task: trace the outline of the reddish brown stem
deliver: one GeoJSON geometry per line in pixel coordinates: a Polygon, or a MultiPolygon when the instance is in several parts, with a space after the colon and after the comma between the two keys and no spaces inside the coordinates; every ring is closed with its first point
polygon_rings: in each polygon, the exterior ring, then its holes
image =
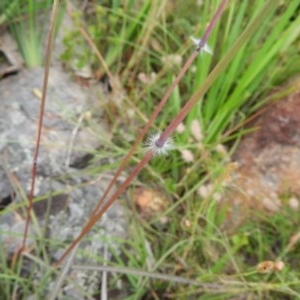
{"type": "Polygon", "coordinates": [[[43,81],[43,85],[39,117],[37,128],[37,132],[35,149],[33,159],[32,172],[31,181],[31,185],[29,197],[29,202],[27,208],[26,224],[25,225],[23,240],[21,249],[24,250],[26,245],[30,221],[30,214],[32,209],[34,196],[35,181],[37,173],[37,164],[39,152],[41,138],[43,121],[45,108],[46,99],[46,95],[48,83],[49,72],[51,57],[51,51],[53,42],[54,32],[55,19],[58,7],[59,0],[55,0],[53,6],[51,16],[50,27],[48,35],[47,44],[46,54],[45,69],[43,81]]]}
{"type": "Polygon", "coordinates": [[[60,258],[55,264],[55,266],[58,266],[69,254],[86,234],[86,233],[90,231],[91,229],[100,218],[123,192],[140,172],[153,156],[154,155],[153,151],[149,150],[145,155],[138,165],[136,165],[136,166],[131,173],[127,178],[120,186],[118,189],[111,197],[105,205],[101,208],[99,212],[94,213],[79,235],[72,243],[60,258]]]}
{"type": "MultiPolygon", "coordinates": [[[[103,214],[113,203],[128,186],[136,176],[149,161],[154,154],[152,151],[149,151],[128,177],[121,185],[115,193],[111,196],[106,204],[104,204],[104,200],[108,194],[108,193],[118,177],[125,167],[130,158],[148,130],[165,104],[175,87],[183,76],[186,71],[195,59],[198,53],[205,44],[205,42],[223,11],[226,5],[227,1],[223,0],[213,18],[205,33],[198,46],[187,61],[169,89],[167,91],[163,98],[151,116],[148,122],[142,130],[131,149],[124,159],[105,192],[92,213],[89,220],[79,235],[72,243],[57,262],[55,265],[59,265],[81,240],[91,229],[103,214]]],[[[191,99],[184,107],[179,114],[167,128],[157,142],[163,146],[166,139],[166,134],[172,132],[183,119],[191,108],[195,103],[195,99],[191,99]]],[[[196,98],[194,94],[192,98],[196,98]]]]}
{"type": "Polygon", "coordinates": [[[197,49],[197,51],[200,51],[205,45],[207,41],[207,40],[216,24],[216,23],[222,14],[227,4],[227,0],[223,0],[217,10],[211,21],[208,26],[201,40],[197,49]]]}
{"type": "MultiPolygon", "coordinates": [[[[165,130],[161,135],[159,139],[158,140],[159,143],[164,144],[166,140],[171,134],[179,124],[180,124],[194,104],[193,102],[191,106],[190,106],[188,102],[182,109],[178,115],[165,130]]],[[[196,51],[200,52],[203,47],[204,47],[209,36],[213,28],[215,27],[216,23],[222,14],[226,6],[227,2],[226,0],[223,0],[217,10],[206,30],[206,31],[201,39],[197,48],[196,51]]]]}
{"type": "Polygon", "coordinates": [[[206,30],[201,40],[199,45],[196,49],[190,56],[171,85],[168,89],[158,105],[153,112],[148,122],[144,127],[137,138],[134,144],[122,162],[115,174],[109,185],[93,211],[92,215],[96,213],[103,203],[109,192],[115,183],[117,179],[125,168],[128,162],[141,141],[142,141],[144,137],[160,112],[166,103],[173,91],[184,75],[197,56],[198,52],[203,48],[209,36],[217,21],[220,17],[226,6],[228,0],[223,0],[217,10],[206,30]]]}
{"type": "Polygon", "coordinates": [[[181,79],[185,73],[197,56],[198,52],[194,51],[185,64],[172,84],[169,88],[160,102],[155,109],[147,123],[141,131],[134,144],[128,153],[123,160],[106,190],[93,211],[92,215],[94,215],[99,209],[103,203],[108,194],[112,187],[115,183],[117,179],[125,168],[128,162],[132,156],[134,152],[148,131],[151,126],[154,122],[159,113],[169,98],[174,89],[181,79]]]}

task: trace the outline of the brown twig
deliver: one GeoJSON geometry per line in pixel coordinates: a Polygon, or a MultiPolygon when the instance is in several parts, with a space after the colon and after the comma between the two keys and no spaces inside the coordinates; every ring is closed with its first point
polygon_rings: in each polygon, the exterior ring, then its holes
{"type": "Polygon", "coordinates": [[[23,239],[22,248],[20,249],[24,250],[26,246],[26,242],[28,234],[29,227],[30,221],[30,214],[32,209],[33,203],[35,185],[35,181],[37,173],[38,158],[40,146],[43,122],[45,107],[49,73],[51,57],[52,48],[54,35],[56,17],[59,3],[59,0],[54,0],[51,16],[50,22],[50,26],[47,41],[46,55],[45,62],[45,69],[43,81],[43,85],[39,116],[37,128],[37,132],[35,149],[33,159],[32,171],[31,180],[31,185],[29,197],[29,202],[27,208],[27,212],[26,221],[23,239]]]}
{"type": "Polygon", "coordinates": [[[190,56],[171,85],[168,89],[158,105],[156,107],[152,114],[147,123],[141,131],[127,155],[125,157],[114,176],[97,205],[93,211],[92,215],[94,215],[99,209],[103,203],[109,192],[115,183],[117,179],[125,168],[128,162],[137,148],[140,143],[144,138],[146,134],[154,122],[156,118],[164,106],[171,95],[173,91],[180,81],[188,69],[194,61],[198,54],[201,49],[205,44],[213,27],[212,28],[212,24],[215,25],[215,22],[225,8],[227,0],[223,0],[215,15],[212,20],[213,20],[209,25],[200,42],[204,42],[200,49],[198,46],[195,50],[190,56]]]}
{"type": "MultiPolygon", "coordinates": [[[[114,177],[92,213],[89,220],[79,235],[67,249],[55,264],[56,266],[59,265],[72,250],[91,229],[94,225],[105,212],[123,192],[149,161],[155,153],[151,150],[147,152],[141,161],[133,170],[126,180],[122,183],[116,192],[115,192],[104,205],[104,200],[118,177],[124,169],[127,163],[133,154],[138,145],[141,141],[170,96],[173,90],[197,56],[198,54],[205,45],[207,39],[217,21],[220,17],[226,6],[228,0],[223,0],[220,5],[207,29],[195,51],[191,55],[183,67],[171,86],[167,91],[163,98],[154,111],[149,120],[149,121],[142,130],[131,149],[124,159],[121,165],[118,169],[114,177]]],[[[165,138],[164,142],[158,145],[156,145],[162,148],[166,140],[165,132],[162,134],[165,138]]],[[[183,110],[187,114],[186,106],[190,107],[190,105],[186,105],[183,110]]],[[[180,115],[173,120],[179,119],[180,115]]],[[[176,128],[173,124],[173,130],[176,128]]],[[[161,136],[158,140],[161,141],[161,136]]]]}

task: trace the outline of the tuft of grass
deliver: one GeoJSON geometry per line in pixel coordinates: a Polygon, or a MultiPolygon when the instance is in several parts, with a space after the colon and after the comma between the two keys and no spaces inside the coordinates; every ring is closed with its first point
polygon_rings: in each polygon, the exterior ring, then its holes
{"type": "Polygon", "coordinates": [[[10,1],[4,0],[1,4],[3,12],[0,17],[0,24],[8,24],[11,31],[17,42],[20,51],[27,67],[35,67],[44,65],[44,45],[48,21],[46,17],[52,5],[52,0],[32,0],[26,1],[18,0],[10,1]]]}

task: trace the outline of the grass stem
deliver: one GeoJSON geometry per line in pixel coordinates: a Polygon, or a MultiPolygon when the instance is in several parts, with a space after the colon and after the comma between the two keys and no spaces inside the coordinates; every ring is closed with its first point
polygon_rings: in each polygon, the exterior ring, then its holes
{"type": "Polygon", "coordinates": [[[51,57],[53,41],[54,37],[55,25],[56,17],[58,9],[59,4],[59,0],[54,0],[51,16],[50,25],[47,42],[46,55],[45,70],[44,74],[42,94],[40,108],[39,117],[37,127],[37,132],[35,149],[33,159],[32,172],[31,181],[31,185],[27,209],[26,221],[23,239],[21,250],[24,250],[26,246],[26,242],[30,223],[30,216],[33,204],[35,184],[35,181],[37,173],[38,158],[40,146],[42,131],[43,121],[45,108],[49,74],[51,57]]]}

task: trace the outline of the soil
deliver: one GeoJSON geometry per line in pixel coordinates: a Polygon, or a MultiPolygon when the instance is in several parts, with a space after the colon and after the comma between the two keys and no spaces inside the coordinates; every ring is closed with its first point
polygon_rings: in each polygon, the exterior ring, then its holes
{"type": "Polygon", "coordinates": [[[225,201],[229,203],[228,218],[224,227],[229,230],[233,230],[250,217],[263,213],[272,214],[279,212],[285,206],[289,206],[290,209],[299,210],[300,188],[300,83],[300,78],[294,80],[291,84],[296,87],[296,91],[272,105],[268,106],[260,116],[250,124],[250,128],[256,128],[255,131],[245,136],[240,143],[234,155],[233,159],[239,166],[233,175],[233,182],[225,201]]]}

